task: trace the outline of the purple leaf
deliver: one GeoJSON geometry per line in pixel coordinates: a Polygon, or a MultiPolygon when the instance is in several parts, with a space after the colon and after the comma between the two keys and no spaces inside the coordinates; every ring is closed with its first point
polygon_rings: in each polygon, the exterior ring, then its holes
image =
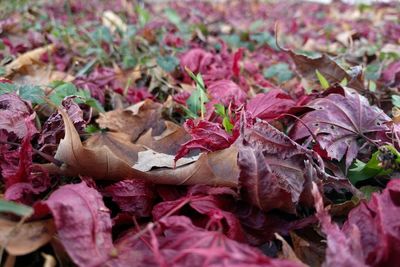
{"type": "Polygon", "coordinates": [[[360,147],[357,139],[361,138],[365,141],[369,141],[375,137],[374,134],[388,130],[388,128],[384,123],[391,120],[383,111],[376,107],[369,104],[366,98],[351,90],[346,90],[345,96],[337,94],[331,94],[324,98],[316,99],[310,102],[308,107],[315,109],[302,117],[302,123],[298,122],[294,127],[293,138],[297,140],[312,136],[307,128],[308,127],[316,137],[318,142],[322,149],[326,150],[329,157],[340,161],[344,156],[346,159],[346,165],[348,168],[356,156],[360,147]],[[304,124],[308,125],[305,128],[304,124]]]}
{"type": "Polygon", "coordinates": [[[283,113],[287,113],[290,109],[296,105],[295,101],[288,95],[281,90],[276,89],[264,94],[258,94],[248,102],[246,106],[247,110],[253,118],[257,118],[269,121],[277,118],[283,115],[283,113]]]}
{"type": "Polygon", "coordinates": [[[51,194],[49,198],[45,202],[48,206],[54,218],[59,238],[71,259],[79,266],[100,266],[108,259],[113,248],[111,236],[111,225],[110,212],[103,202],[100,194],[94,189],[89,187],[83,182],[76,184],[71,184],[62,186],[51,194]]]}
{"type": "Polygon", "coordinates": [[[245,199],[254,205],[266,211],[277,208],[285,210],[289,212],[295,212],[295,206],[299,200],[304,188],[305,179],[304,164],[306,150],[302,148],[284,134],[266,122],[262,121],[258,121],[251,127],[244,128],[239,146],[239,153],[238,164],[240,168],[240,181],[243,188],[242,192],[245,199]]]}

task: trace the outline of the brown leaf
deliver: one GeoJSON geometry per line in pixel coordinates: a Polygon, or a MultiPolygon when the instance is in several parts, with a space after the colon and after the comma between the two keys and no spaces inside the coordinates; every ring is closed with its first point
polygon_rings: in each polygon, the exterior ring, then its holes
{"type": "Polygon", "coordinates": [[[161,134],[153,136],[153,129],[149,129],[146,133],[139,137],[139,139],[134,143],[143,145],[155,151],[171,155],[175,155],[183,144],[191,139],[190,135],[186,132],[184,128],[174,123],[169,121],[165,121],[165,129],[161,134]]]}
{"type": "Polygon", "coordinates": [[[100,116],[97,120],[97,122],[101,128],[107,128],[112,131],[117,132],[121,132],[129,135],[134,142],[143,132],[147,130],[161,125],[161,111],[162,105],[153,101],[148,99],[148,100],[143,101],[122,110],[122,109],[115,110],[100,114],[100,116]]]}
{"type": "Polygon", "coordinates": [[[73,81],[74,77],[66,73],[59,71],[53,70],[50,65],[46,65],[40,61],[40,57],[45,53],[51,53],[54,49],[54,45],[49,45],[32,50],[21,55],[13,61],[10,64],[6,65],[6,72],[5,77],[9,78],[15,83],[19,84],[40,85],[47,85],[51,82],[57,80],[61,80],[67,82],[73,81]]]}
{"type": "Polygon", "coordinates": [[[303,262],[310,266],[321,266],[324,261],[326,245],[321,241],[319,236],[315,232],[310,230],[311,231],[303,231],[306,233],[301,235],[291,231],[290,235],[292,240],[293,248],[298,258],[303,262]]]}
{"type": "Polygon", "coordinates": [[[96,140],[89,142],[90,146],[84,146],[81,141],[79,135],[69,117],[63,110],[59,110],[60,114],[62,115],[65,127],[65,137],[60,142],[55,158],[64,163],[59,170],[53,166],[46,166],[49,172],[56,171],[65,175],[82,175],[89,176],[95,179],[120,180],[128,178],[139,179],[144,179],[151,182],[161,184],[183,184],[187,185],[198,184],[202,184],[237,187],[239,173],[236,161],[237,155],[237,149],[233,146],[227,149],[207,154],[201,154],[199,158],[196,162],[173,169],[169,168],[160,168],[147,172],[140,171],[131,167],[132,159],[132,155],[129,162],[125,161],[128,157],[125,156],[121,158],[115,155],[122,152],[112,152],[118,145],[109,138],[101,141],[96,140]]]}
{"type": "Polygon", "coordinates": [[[15,72],[19,72],[21,68],[39,63],[40,61],[40,57],[45,53],[51,53],[54,49],[54,45],[52,44],[46,46],[34,49],[21,55],[16,59],[6,66],[6,72],[5,76],[7,77],[13,73],[15,72]]]}
{"type": "Polygon", "coordinates": [[[126,134],[118,132],[100,132],[102,133],[97,133],[93,135],[85,141],[84,145],[88,148],[92,148],[94,149],[104,147],[102,146],[109,148],[113,153],[116,156],[120,159],[126,162],[131,166],[137,162],[138,158],[138,153],[141,151],[145,151],[144,147],[140,145],[134,144],[130,142],[130,136],[126,134]]]}
{"type": "Polygon", "coordinates": [[[42,246],[50,241],[53,236],[55,232],[55,227],[52,219],[25,223],[17,227],[18,222],[10,221],[0,217],[0,244],[4,245],[5,241],[6,243],[5,249],[9,254],[18,256],[19,255],[24,255],[32,252],[36,250],[42,246]],[[15,229],[15,232],[11,233],[14,229],[15,229]],[[9,237],[10,232],[11,236],[9,237]]]}
{"type": "Polygon", "coordinates": [[[326,79],[330,84],[339,83],[346,78],[348,82],[348,86],[355,89],[359,90],[363,90],[364,88],[363,82],[360,79],[360,77],[353,78],[334,61],[324,54],[320,57],[316,58],[310,58],[304,55],[297,54],[290,50],[287,50],[287,52],[295,63],[298,74],[315,85],[319,86],[319,82],[318,78],[316,74],[317,69],[326,79]]]}
{"type": "Polygon", "coordinates": [[[53,81],[61,81],[70,82],[74,80],[73,76],[63,72],[55,70],[50,69],[49,66],[44,66],[35,64],[37,65],[31,65],[22,67],[18,72],[12,74],[10,77],[14,83],[24,85],[40,85],[45,86],[49,84],[53,81]]]}
{"type": "Polygon", "coordinates": [[[306,266],[297,256],[290,245],[288,243],[283,237],[276,233],[275,232],[275,236],[282,244],[282,250],[279,254],[278,257],[282,259],[286,259],[303,265],[306,266]]]}

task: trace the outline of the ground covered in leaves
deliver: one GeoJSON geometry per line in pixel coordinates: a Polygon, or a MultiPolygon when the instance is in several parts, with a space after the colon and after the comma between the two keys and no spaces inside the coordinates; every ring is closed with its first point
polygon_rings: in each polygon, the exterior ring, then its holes
{"type": "Polygon", "coordinates": [[[10,1],[2,4],[5,10],[0,21],[0,245],[0,265],[9,266],[241,266],[397,266],[400,259],[400,108],[400,6],[397,2],[368,5],[348,5],[335,0],[329,5],[298,1],[179,1],[146,3],[126,1],[71,1],[10,1]]]}

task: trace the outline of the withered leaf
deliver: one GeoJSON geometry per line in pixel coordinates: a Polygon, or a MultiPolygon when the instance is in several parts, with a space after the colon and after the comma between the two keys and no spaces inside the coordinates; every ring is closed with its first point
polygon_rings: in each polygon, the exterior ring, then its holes
{"type": "Polygon", "coordinates": [[[333,60],[328,56],[324,54],[320,57],[316,58],[311,58],[301,54],[297,54],[290,50],[287,51],[287,52],[295,63],[297,71],[301,76],[315,85],[319,84],[318,78],[316,74],[317,69],[330,84],[339,83],[345,79],[349,82],[348,86],[358,90],[364,90],[364,86],[359,76],[353,78],[333,60]]]}
{"type": "Polygon", "coordinates": [[[153,135],[154,133],[153,129],[149,129],[146,133],[140,136],[135,143],[143,145],[155,151],[171,155],[175,155],[178,151],[183,143],[187,142],[191,139],[190,135],[186,132],[184,128],[174,123],[169,121],[165,121],[165,128],[161,134],[157,135],[153,135]]]}
{"type": "Polygon", "coordinates": [[[121,132],[129,135],[132,141],[134,141],[143,133],[149,129],[155,127],[162,127],[161,120],[161,111],[162,105],[149,99],[146,100],[131,106],[125,109],[121,109],[115,110],[100,114],[100,117],[96,120],[101,128],[107,128],[112,131],[117,132],[121,132]]]}
{"type": "Polygon", "coordinates": [[[18,222],[11,221],[4,218],[0,218],[0,242],[1,246],[5,246],[7,252],[12,255],[24,255],[32,252],[36,250],[50,241],[53,236],[55,232],[55,227],[52,219],[46,220],[23,223],[21,226],[17,226],[18,222]]]}
{"type": "MultiPolygon", "coordinates": [[[[113,153],[116,143],[109,138],[102,141],[92,140],[89,142],[90,146],[84,146],[81,141],[79,135],[69,117],[61,108],[59,111],[63,118],[65,129],[65,137],[60,142],[55,158],[64,163],[59,170],[53,166],[47,166],[47,169],[51,172],[57,171],[66,175],[75,175],[79,174],[89,176],[95,179],[120,180],[128,178],[142,179],[159,184],[204,184],[237,187],[238,172],[239,173],[236,161],[237,153],[236,147],[232,146],[227,149],[206,154],[202,154],[196,162],[176,168],[160,168],[148,172],[144,172],[131,167],[132,160],[133,156],[128,157],[124,156],[120,159],[121,152],[113,153]],[[111,142],[110,146],[106,145],[111,142]]],[[[134,149],[138,148],[134,145],[134,149]]]]}

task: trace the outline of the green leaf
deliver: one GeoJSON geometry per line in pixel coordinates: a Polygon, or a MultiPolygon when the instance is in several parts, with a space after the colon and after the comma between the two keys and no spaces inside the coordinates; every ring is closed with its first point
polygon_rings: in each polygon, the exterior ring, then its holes
{"type": "Polygon", "coordinates": [[[344,77],[342,81],[341,80],[340,85],[346,87],[348,83],[348,81],[346,77],[344,77]]]}
{"type": "Polygon", "coordinates": [[[101,129],[97,127],[97,126],[93,124],[88,124],[90,125],[87,125],[85,129],[83,130],[87,133],[91,134],[101,131],[101,129]]]}
{"type": "Polygon", "coordinates": [[[23,217],[27,217],[33,214],[34,210],[30,207],[25,205],[9,201],[1,200],[0,201],[0,212],[7,212],[15,214],[23,217]]]}
{"type": "Polygon", "coordinates": [[[181,22],[181,18],[176,11],[170,8],[167,8],[164,12],[165,15],[169,21],[176,25],[179,25],[181,22]]]}
{"type": "Polygon", "coordinates": [[[273,78],[275,77],[278,82],[281,83],[285,82],[291,79],[293,75],[292,71],[289,68],[288,64],[284,63],[278,63],[273,65],[272,65],[263,71],[263,73],[264,77],[268,79],[273,78]]]}
{"type": "Polygon", "coordinates": [[[139,5],[138,4],[135,8],[136,13],[138,14],[138,18],[140,26],[143,27],[150,19],[150,13],[144,8],[139,5]]]}
{"type": "Polygon", "coordinates": [[[122,62],[124,69],[128,69],[133,68],[137,65],[138,61],[133,55],[129,53],[130,54],[126,54],[123,56],[123,60],[122,62]]]}
{"type": "Polygon", "coordinates": [[[37,86],[28,85],[24,85],[20,87],[19,88],[19,94],[22,99],[29,101],[34,104],[42,104],[45,102],[44,99],[45,95],[43,90],[41,87],[37,86]]]}
{"type": "Polygon", "coordinates": [[[16,92],[18,90],[16,86],[14,84],[6,83],[0,83],[0,95],[8,93],[16,92]]]}
{"type": "Polygon", "coordinates": [[[163,69],[167,72],[171,72],[175,70],[175,68],[179,65],[179,61],[177,57],[171,56],[167,55],[169,56],[160,57],[162,56],[157,57],[157,64],[163,69]]]}
{"type": "Polygon", "coordinates": [[[225,107],[221,104],[216,104],[214,105],[216,114],[220,115],[220,116],[224,117],[226,116],[225,111],[225,107]]]}
{"type": "Polygon", "coordinates": [[[378,80],[381,74],[381,68],[379,64],[369,64],[365,69],[365,77],[367,80],[371,80],[374,81],[378,80]]]}
{"type": "Polygon", "coordinates": [[[113,39],[112,35],[108,27],[102,26],[98,27],[97,27],[95,31],[91,34],[92,38],[99,43],[100,43],[103,41],[107,43],[112,43],[113,39]]]}
{"type": "Polygon", "coordinates": [[[363,193],[364,193],[366,199],[369,200],[370,200],[370,199],[372,195],[372,193],[377,192],[381,191],[380,190],[380,188],[378,187],[367,185],[368,186],[363,186],[358,189],[363,193]]]}
{"type": "Polygon", "coordinates": [[[392,104],[398,108],[400,108],[400,96],[398,95],[392,95],[392,104]]]}
{"type": "Polygon", "coordinates": [[[230,121],[230,120],[226,115],[223,119],[222,124],[225,129],[226,132],[228,133],[232,133],[232,130],[234,126],[230,121]]]}
{"type": "MultiPolygon", "coordinates": [[[[379,150],[372,154],[371,159],[367,163],[361,162],[363,161],[356,160],[352,167],[349,171],[348,177],[352,184],[356,184],[358,182],[377,176],[388,175],[393,172],[393,168],[384,169],[381,162],[379,158],[382,152],[379,150]]],[[[382,147],[386,149],[393,154],[396,164],[400,164],[400,154],[393,146],[387,145],[382,147]]]]}
{"type": "Polygon", "coordinates": [[[318,79],[320,83],[322,88],[324,89],[328,89],[330,87],[329,83],[325,77],[317,70],[315,71],[318,79]]]}
{"type": "Polygon", "coordinates": [[[205,91],[205,87],[204,82],[200,73],[196,75],[191,71],[187,68],[184,68],[187,72],[196,83],[196,89],[187,100],[186,102],[190,111],[194,114],[198,114],[199,110],[202,118],[204,117],[205,109],[205,103],[208,102],[208,98],[205,91]]]}

